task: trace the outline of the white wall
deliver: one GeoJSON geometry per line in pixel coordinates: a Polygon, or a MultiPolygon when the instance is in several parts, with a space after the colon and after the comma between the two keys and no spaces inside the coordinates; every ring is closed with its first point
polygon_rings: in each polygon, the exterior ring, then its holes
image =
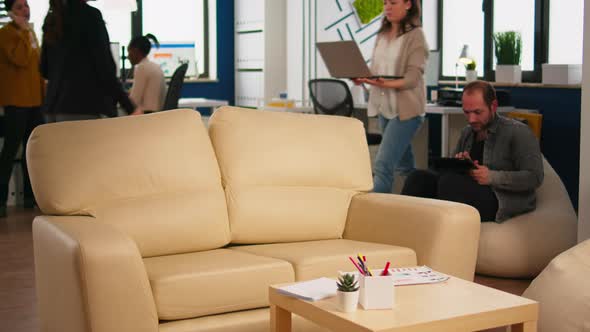
{"type": "Polygon", "coordinates": [[[344,40],[356,40],[366,61],[371,58],[376,32],[380,26],[379,19],[365,26],[360,23],[354,14],[350,1],[300,0],[287,0],[287,90],[290,99],[301,100],[309,100],[307,85],[308,79],[319,78],[326,78],[330,76],[315,46],[316,42],[344,40]]]}
{"type": "Polygon", "coordinates": [[[579,192],[579,208],[578,213],[579,217],[578,234],[578,241],[580,242],[586,239],[590,239],[590,175],[587,170],[590,170],[590,0],[585,0],[584,13],[584,29],[583,74],[582,97],[581,121],[580,154],[580,169],[579,192]]]}
{"type": "MultiPolygon", "coordinates": [[[[309,98],[307,86],[308,80],[315,78],[325,78],[330,76],[320,56],[316,50],[315,43],[319,42],[343,40],[356,40],[366,61],[370,59],[375,41],[375,35],[380,26],[380,17],[365,25],[361,24],[354,13],[350,0],[331,1],[323,0],[287,0],[287,91],[290,99],[307,101],[309,98]]],[[[438,44],[436,31],[437,19],[437,0],[424,0],[424,29],[427,40],[432,49],[436,49],[438,44]]]]}

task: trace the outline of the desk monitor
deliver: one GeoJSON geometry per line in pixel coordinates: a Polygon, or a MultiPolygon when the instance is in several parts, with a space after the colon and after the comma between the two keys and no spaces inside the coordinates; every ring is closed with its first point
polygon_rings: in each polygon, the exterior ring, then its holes
{"type": "Polygon", "coordinates": [[[165,77],[171,77],[176,69],[183,63],[188,63],[188,68],[186,74],[189,77],[197,77],[196,63],[195,46],[195,42],[162,42],[159,48],[153,47],[148,57],[152,61],[160,65],[164,73],[165,77]]]}
{"type": "Polygon", "coordinates": [[[390,79],[401,78],[401,77],[382,75],[376,75],[372,74],[360,51],[359,47],[355,41],[337,41],[333,42],[319,42],[315,44],[331,76],[337,78],[383,78],[390,79]]]}

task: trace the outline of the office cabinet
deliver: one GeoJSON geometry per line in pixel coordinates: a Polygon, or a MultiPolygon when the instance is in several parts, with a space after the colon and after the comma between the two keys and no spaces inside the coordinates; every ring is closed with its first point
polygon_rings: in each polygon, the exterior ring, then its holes
{"type": "Polygon", "coordinates": [[[262,106],[286,90],[286,0],[235,0],[235,81],[236,105],[244,107],[255,107],[262,106]]]}

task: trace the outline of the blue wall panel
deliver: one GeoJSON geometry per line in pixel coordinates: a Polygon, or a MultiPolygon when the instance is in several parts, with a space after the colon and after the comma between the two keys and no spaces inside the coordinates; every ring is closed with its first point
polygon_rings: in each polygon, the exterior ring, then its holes
{"type": "Polygon", "coordinates": [[[229,101],[230,104],[234,104],[235,75],[234,74],[234,6],[233,1],[223,0],[217,0],[217,41],[210,41],[211,44],[217,42],[217,60],[218,82],[206,83],[194,82],[196,83],[185,83],[182,90],[182,97],[199,97],[213,99],[220,99],[229,101]]]}

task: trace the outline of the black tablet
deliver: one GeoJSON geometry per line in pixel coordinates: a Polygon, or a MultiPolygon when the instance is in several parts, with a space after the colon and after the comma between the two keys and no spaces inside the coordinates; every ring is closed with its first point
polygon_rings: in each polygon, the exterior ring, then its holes
{"type": "Polygon", "coordinates": [[[436,170],[454,171],[461,172],[465,172],[476,168],[476,167],[472,160],[468,159],[448,158],[437,158],[433,160],[433,168],[436,170]]]}

